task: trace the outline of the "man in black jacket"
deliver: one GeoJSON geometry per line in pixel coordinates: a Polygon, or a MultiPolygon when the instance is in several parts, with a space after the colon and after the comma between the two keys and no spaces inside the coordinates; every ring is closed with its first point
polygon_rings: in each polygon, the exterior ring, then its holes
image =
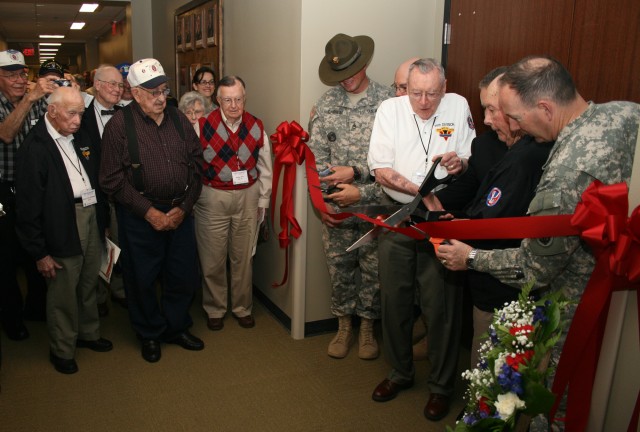
{"type": "Polygon", "coordinates": [[[47,113],[30,132],[18,152],[18,166],[16,179],[17,215],[17,234],[25,250],[35,259],[38,270],[47,280],[47,322],[50,338],[50,360],[58,372],[69,374],[77,372],[78,368],[74,358],[76,346],[102,352],[112,350],[112,342],[100,337],[96,293],[106,218],[106,202],[98,186],[99,148],[79,129],[84,107],[84,102],[79,90],[68,87],[55,89],[50,98],[47,113]]]}
{"type": "MultiPolygon", "coordinates": [[[[105,126],[115,113],[115,105],[119,102],[124,90],[123,77],[119,70],[109,65],[102,65],[96,71],[94,82],[94,98],[89,104],[82,117],[81,129],[86,131],[94,145],[100,145],[105,126]]],[[[110,284],[111,296],[112,301],[117,303],[126,308],[126,298],[122,275],[119,269],[112,273],[110,284]]],[[[99,280],[97,299],[99,315],[102,317],[108,315],[108,306],[107,302],[109,289],[104,281],[99,280]]],[[[115,244],[119,244],[117,222],[114,205],[110,203],[110,209],[109,230],[110,238],[115,244]]]]}
{"type": "MultiPolygon", "coordinates": [[[[552,145],[536,143],[531,136],[525,135],[518,129],[514,131],[510,129],[508,120],[501,109],[498,98],[498,80],[507,68],[497,68],[489,73],[480,83],[480,96],[485,115],[484,122],[493,129],[474,139],[468,170],[453,183],[436,193],[440,205],[448,210],[464,210],[468,217],[475,219],[524,216],[535,193],[536,187],[542,174],[542,167],[546,160],[552,145]]],[[[519,291],[501,282],[489,274],[468,270],[467,281],[473,305],[473,317],[474,335],[471,350],[471,367],[475,367],[478,359],[478,350],[482,341],[482,335],[486,333],[493,319],[494,310],[518,298],[519,291]]],[[[519,245],[520,240],[479,240],[468,243],[476,247],[487,249],[503,249],[519,245]]],[[[491,239],[491,233],[487,233],[487,238],[491,239]]]]}

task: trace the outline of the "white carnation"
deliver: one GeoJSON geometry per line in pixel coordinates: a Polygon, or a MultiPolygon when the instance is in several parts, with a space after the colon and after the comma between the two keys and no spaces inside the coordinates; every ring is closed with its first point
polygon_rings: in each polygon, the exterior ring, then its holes
{"type": "Polygon", "coordinates": [[[520,399],[515,393],[509,391],[509,393],[498,395],[497,400],[495,404],[496,409],[500,418],[505,420],[512,416],[516,409],[520,409],[525,407],[525,402],[520,399]]]}

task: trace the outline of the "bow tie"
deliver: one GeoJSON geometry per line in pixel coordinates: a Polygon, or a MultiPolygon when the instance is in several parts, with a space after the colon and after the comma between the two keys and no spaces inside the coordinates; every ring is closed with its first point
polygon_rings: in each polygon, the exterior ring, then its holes
{"type": "Polygon", "coordinates": [[[113,109],[109,110],[101,110],[101,115],[113,115],[115,114],[115,110],[113,109]]]}

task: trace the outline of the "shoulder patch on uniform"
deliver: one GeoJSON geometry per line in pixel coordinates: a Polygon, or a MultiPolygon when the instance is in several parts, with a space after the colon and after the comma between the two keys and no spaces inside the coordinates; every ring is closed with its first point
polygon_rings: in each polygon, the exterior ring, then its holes
{"type": "Polygon", "coordinates": [[[486,204],[488,207],[492,207],[496,205],[502,197],[502,193],[500,189],[494,186],[488,194],[486,200],[486,204]]]}
{"type": "Polygon", "coordinates": [[[470,114],[467,119],[468,125],[470,129],[474,130],[475,128],[473,120],[470,114]]]}

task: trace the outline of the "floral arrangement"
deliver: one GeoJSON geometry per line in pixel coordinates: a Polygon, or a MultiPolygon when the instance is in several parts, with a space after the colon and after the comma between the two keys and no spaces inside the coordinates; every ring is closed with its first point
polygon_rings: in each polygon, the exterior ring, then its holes
{"type": "Polygon", "coordinates": [[[488,340],[479,348],[480,360],[475,369],[465,371],[461,376],[470,383],[464,397],[468,402],[461,420],[457,422],[454,432],[471,431],[511,431],[515,429],[518,416],[533,416],[549,412],[556,398],[545,386],[545,381],[550,371],[548,364],[551,350],[558,340],[565,324],[561,319],[561,312],[568,304],[558,292],[548,294],[536,302],[530,296],[531,285],[522,290],[518,300],[510,303],[494,313],[494,319],[488,333],[488,340]]]}

